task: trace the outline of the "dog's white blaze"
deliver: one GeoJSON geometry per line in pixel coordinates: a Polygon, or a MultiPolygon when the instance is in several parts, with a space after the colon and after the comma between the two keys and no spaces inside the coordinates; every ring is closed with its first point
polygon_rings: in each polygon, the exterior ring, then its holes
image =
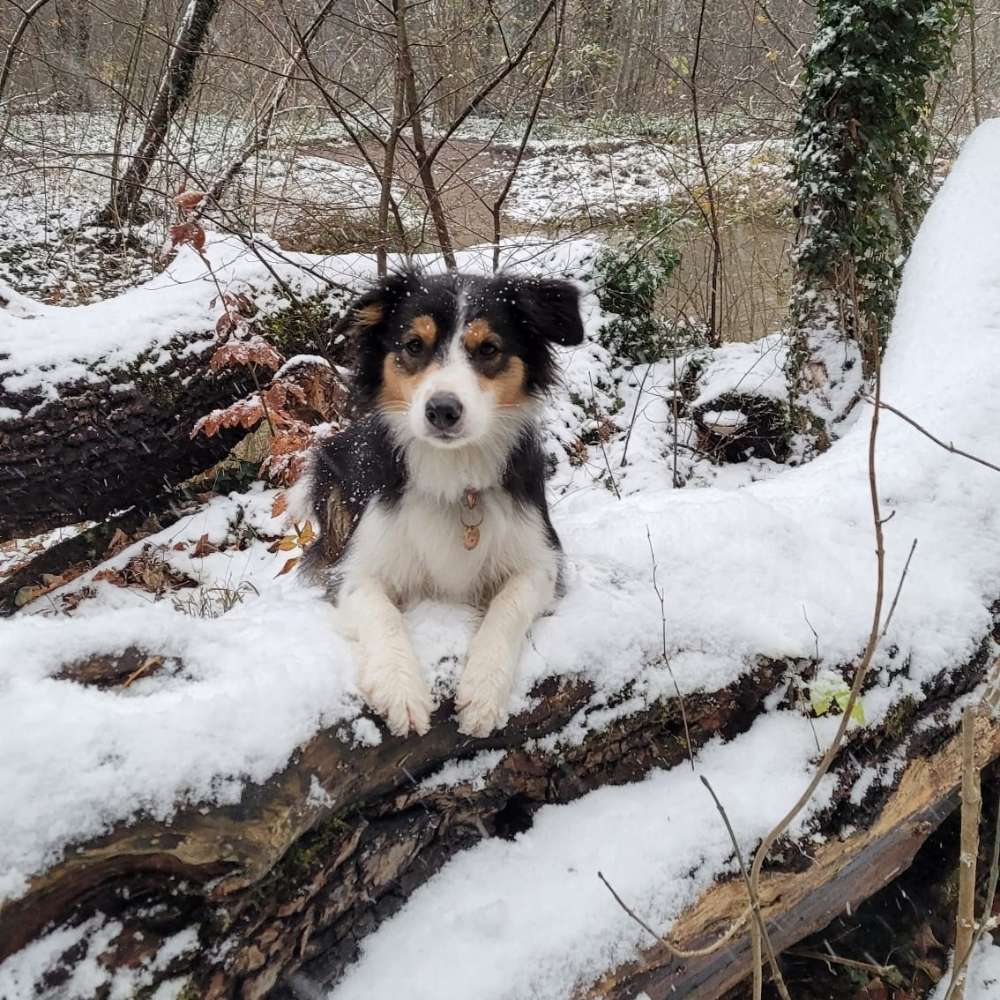
{"type": "Polygon", "coordinates": [[[356,527],[345,559],[343,589],[349,591],[354,579],[373,576],[403,604],[429,597],[474,604],[492,596],[506,578],[538,568],[546,570],[554,585],[557,566],[556,554],[549,545],[540,515],[534,508],[521,508],[500,488],[481,492],[473,517],[480,518],[478,546],[468,551],[464,546],[463,516],[470,518],[459,502],[441,501],[414,490],[405,492],[398,505],[391,509],[379,501],[373,501],[356,527]]]}
{"type": "Polygon", "coordinates": [[[455,394],[462,405],[463,413],[456,430],[461,436],[453,441],[437,440],[437,447],[452,448],[478,442],[487,435],[497,415],[495,396],[481,387],[462,340],[463,329],[461,324],[450,341],[443,363],[423,378],[409,406],[409,418],[410,432],[414,438],[430,439],[434,431],[426,421],[425,406],[432,396],[440,392],[455,394]]]}

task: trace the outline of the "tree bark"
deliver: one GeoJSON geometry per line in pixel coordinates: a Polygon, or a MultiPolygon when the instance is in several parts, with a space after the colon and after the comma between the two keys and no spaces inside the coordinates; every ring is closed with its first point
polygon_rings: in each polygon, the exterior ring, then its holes
{"type": "MultiPolygon", "coordinates": [[[[256,387],[249,369],[210,371],[208,363],[218,344],[214,331],[176,337],[164,346],[110,369],[98,357],[89,364],[94,380],[58,384],[50,391],[38,387],[15,391],[0,386],[0,411],[11,409],[22,415],[0,422],[0,539],[26,537],[60,526],[100,519],[134,505],[146,505],[225,456],[244,432],[223,431],[211,438],[190,436],[195,420],[250,393],[256,387]]],[[[313,321],[290,315],[278,334],[268,327],[266,337],[287,357],[298,353],[323,354],[328,348],[313,321]]]]}
{"type": "Polygon", "coordinates": [[[168,348],[168,358],[153,371],[141,371],[143,357],[128,368],[101,373],[95,381],[57,385],[53,398],[40,388],[14,392],[0,387],[0,408],[11,408],[23,416],[0,424],[0,539],[33,535],[56,527],[101,519],[114,512],[148,500],[219,460],[236,441],[231,434],[218,439],[189,438],[195,419],[252,391],[254,383],[245,371],[212,373],[207,366],[215,345],[204,333],[198,337],[178,337],[168,348]],[[198,339],[206,342],[204,349],[186,353],[198,339]]]}
{"type": "MultiPolygon", "coordinates": [[[[548,681],[535,691],[537,705],[486,740],[458,735],[447,704],[428,735],[402,740],[386,736],[376,748],[349,747],[333,730],[320,732],[264,785],[247,787],[238,806],[182,809],[168,824],[142,818],[97,840],[74,846],[61,861],[34,879],[24,895],[0,908],[0,961],[50,929],[100,914],[123,925],[102,961],[114,968],[133,967],[181,929],[197,926],[200,946],[155,974],[162,979],[185,975],[194,994],[205,999],[291,997],[298,969],[315,990],[330,986],[357,954],[359,943],[453,855],[485,837],[511,836],[530,827],[533,814],[542,804],[568,802],[597,787],[637,780],[654,767],[686,766],[688,754],[716,735],[730,739],[749,727],[767,699],[799,665],[764,659],[730,688],[685,697],[663,700],[594,732],[581,744],[542,749],[537,738],[558,732],[590,703],[591,690],[583,681],[548,681]],[[484,779],[455,786],[422,786],[419,782],[445,764],[490,749],[508,751],[484,779]]],[[[845,749],[835,768],[839,787],[820,823],[828,841],[818,850],[788,844],[762,880],[763,913],[776,925],[771,938],[781,948],[806,935],[843,906],[873,893],[909,860],[919,844],[952,807],[959,769],[946,708],[981,681],[989,662],[986,644],[967,666],[940,675],[918,707],[906,700],[882,726],[863,730],[845,749]],[[905,746],[910,760],[897,787],[872,790],[861,805],[851,804],[850,792],[862,767],[889,760],[905,746]],[[855,831],[842,842],[837,835],[850,826],[855,831]],[[926,719],[918,737],[913,724],[926,719]]],[[[631,997],[640,985],[653,995],[717,996],[716,984],[737,981],[748,972],[748,942],[738,939],[720,954],[675,966],[656,949],[642,962],[607,974],[590,996],[631,997]]],[[[706,941],[745,905],[743,883],[716,884],[676,925],[673,937],[688,944],[706,941]]],[[[121,655],[71,664],[59,675],[68,682],[113,686],[148,658],[149,650],[130,649],[121,655]]],[[[1000,729],[983,721],[983,762],[1000,755],[1000,729]]],[[[67,953],[62,964],[69,970],[81,956],[67,953]]]]}
{"type": "Polygon", "coordinates": [[[211,23],[221,4],[221,0],[189,0],[185,10],[148,118],[142,139],[124,175],[113,188],[111,199],[97,217],[98,224],[108,226],[138,221],[147,181],[166,138],[173,118],[186,102],[193,86],[195,69],[211,23]]]}
{"type": "Polygon", "coordinates": [[[71,100],[68,110],[79,111],[90,111],[92,104],[89,89],[90,78],[88,65],[90,50],[90,20],[92,13],[88,10],[62,4],[57,7],[56,35],[69,71],[68,88],[71,100]]]}

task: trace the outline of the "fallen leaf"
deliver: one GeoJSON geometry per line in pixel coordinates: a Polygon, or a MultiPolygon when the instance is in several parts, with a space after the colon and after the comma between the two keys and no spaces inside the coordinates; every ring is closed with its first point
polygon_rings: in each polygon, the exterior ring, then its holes
{"type": "Polygon", "coordinates": [[[288,508],[288,501],[287,492],[281,491],[275,497],[271,509],[271,514],[272,518],[280,517],[288,508]]]}
{"type": "Polygon", "coordinates": [[[292,571],[301,560],[301,557],[292,557],[287,560],[279,572],[276,576],[284,575],[292,571]]]}
{"type": "Polygon", "coordinates": [[[219,551],[218,546],[208,541],[208,534],[206,533],[201,535],[196,544],[192,554],[193,558],[203,558],[208,555],[219,551]]]}
{"type": "Polygon", "coordinates": [[[127,534],[119,527],[114,533],[108,544],[105,554],[106,558],[116,555],[131,544],[131,540],[127,534]]]}

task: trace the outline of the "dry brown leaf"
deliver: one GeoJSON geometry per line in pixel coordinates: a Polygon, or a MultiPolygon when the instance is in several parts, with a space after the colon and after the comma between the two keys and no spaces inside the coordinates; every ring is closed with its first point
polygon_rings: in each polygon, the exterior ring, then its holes
{"type": "Polygon", "coordinates": [[[176,195],[174,199],[179,208],[185,211],[189,211],[195,209],[204,199],[207,193],[203,191],[182,191],[176,195]]]}
{"type": "Polygon", "coordinates": [[[206,239],[204,230],[197,222],[185,222],[170,226],[169,232],[171,243],[174,247],[189,244],[200,252],[204,248],[206,239]]]}
{"type": "Polygon", "coordinates": [[[196,544],[192,554],[193,558],[203,558],[208,555],[219,551],[218,546],[209,542],[207,533],[201,535],[196,544]]]}
{"type": "MultiPolygon", "coordinates": [[[[230,341],[217,348],[208,365],[214,372],[226,367],[257,365],[277,371],[283,362],[283,356],[261,337],[256,335],[244,341],[230,341]]],[[[223,315],[233,317],[232,313],[227,312],[223,315]]],[[[236,319],[232,318],[231,322],[235,325],[236,319]]]]}
{"type": "Polygon", "coordinates": [[[301,557],[292,557],[286,561],[276,576],[284,575],[292,571],[301,560],[301,557]]]}
{"type": "Polygon", "coordinates": [[[288,498],[286,492],[282,491],[275,496],[271,509],[271,516],[274,518],[281,516],[288,509],[288,498]]]}
{"type": "Polygon", "coordinates": [[[119,527],[114,533],[108,544],[105,554],[107,558],[118,554],[131,544],[131,540],[128,535],[119,527]]]}
{"type": "Polygon", "coordinates": [[[314,530],[311,522],[307,520],[303,526],[298,532],[298,540],[300,545],[304,547],[308,545],[313,540],[315,536],[314,530]]]}

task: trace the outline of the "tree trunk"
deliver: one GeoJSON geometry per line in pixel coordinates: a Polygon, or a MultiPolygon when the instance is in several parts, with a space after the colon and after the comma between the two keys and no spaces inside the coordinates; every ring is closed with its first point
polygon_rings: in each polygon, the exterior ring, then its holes
{"type": "MultiPolygon", "coordinates": [[[[298,969],[317,990],[332,984],[357,953],[359,943],[457,852],[489,836],[510,836],[531,826],[533,812],[544,804],[570,801],[600,786],[637,780],[654,767],[686,766],[687,755],[718,734],[729,739],[746,730],[797,665],[765,659],[730,688],[685,697],[686,728],[679,699],[666,699],[593,733],[583,742],[545,750],[537,738],[557,732],[588,705],[590,690],[582,681],[547,682],[535,691],[537,705],[487,740],[459,736],[447,705],[426,737],[390,738],[373,748],[349,747],[332,730],[319,733],[264,785],[247,787],[238,806],[182,809],[168,824],[143,819],[71,849],[61,861],[35,878],[24,895],[0,908],[0,961],[38,937],[44,930],[100,915],[123,926],[102,960],[113,968],[134,967],[181,929],[198,927],[198,947],[154,973],[159,979],[186,976],[193,994],[207,999],[289,996],[298,969]],[[422,786],[419,782],[445,764],[491,748],[508,751],[483,780],[454,786],[422,786]]],[[[905,700],[882,726],[863,730],[849,743],[835,766],[838,788],[820,823],[826,846],[801,850],[791,843],[761,881],[765,915],[777,924],[771,936],[781,948],[809,933],[843,906],[875,891],[910,860],[919,843],[952,807],[959,768],[946,707],[981,681],[989,661],[986,644],[966,667],[940,675],[919,706],[905,700]],[[859,807],[849,794],[862,767],[887,761],[905,749],[909,762],[895,788],[874,790],[859,807]]],[[[631,997],[640,984],[653,996],[717,996],[717,984],[737,981],[748,973],[747,941],[736,939],[722,954],[673,967],[656,951],[645,962],[609,973],[591,996],[631,997]]],[[[745,905],[742,883],[717,884],[678,922],[673,935],[685,943],[705,941],[745,905]]],[[[58,677],[112,688],[147,658],[149,650],[129,649],[120,657],[99,657],[69,665],[58,677]]],[[[983,763],[1000,754],[1000,728],[983,721],[983,763]]],[[[79,950],[62,958],[67,970],[80,960],[79,950]]]]}
{"type": "MultiPolygon", "coordinates": [[[[789,386],[800,430],[819,442],[844,415],[844,404],[829,404],[830,388],[838,382],[858,384],[873,373],[892,320],[902,266],[928,202],[930,147],[925,112],[927,82],[948,62],[955,38],[960,4],[955,0],[905,0],[901,3],[820,1],[816,14],[816,42],[807,56],[803,94],[795,130],[794,173],[799,231],[795,253],[796,275],[790,311],[789,386]]],[[[853,404],[852,392],[839,392],[839,398],[853,404]]]]}
{"type": "Polygon", "coordinates": [[[148,118],[142,139],[124,175],[113,188],[111,199],[97,217],[98,224],[108,226],[138,221],[147,181],[162,147],[174,116],[186,103],[193,85],[195,69],[211,23],[221,4],[221,0],[189,0],[185,10],[148,118]]]}
{"type": "Polygon", "coordinates": [[[77,111],[90,111],[92,104],[89,91],[90,77],[88,62],[90,47],[90,24],[91,12],[87,9],[74,8],[61,3],[57,8],[56,35],[69,72],[67,87],[71,100],[68,110],[77,111]]]}

